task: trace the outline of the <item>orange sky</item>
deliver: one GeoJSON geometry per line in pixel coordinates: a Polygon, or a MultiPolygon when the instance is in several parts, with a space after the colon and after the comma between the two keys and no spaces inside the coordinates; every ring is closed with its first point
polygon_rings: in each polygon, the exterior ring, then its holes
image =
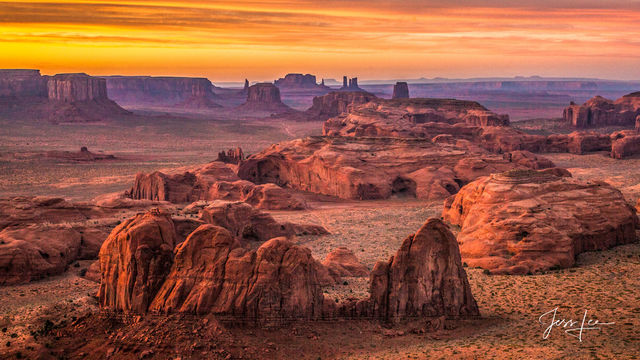
{"type": "Polygon", "coordinates": [[[307,72],[328,78],[339,78],[344,74],[370,79],[433,77],[474,77],[527,75],[592,77],[640,80],[640,0],[522,0],[500,1],[460,0],[454,1],[416,0],[394,1],[371,0],[275,1],[256,0],[222,1],[103,1],[0,1],[0,68],[39,68],[46,74],[83,71],[95,75],[112,74],[206,76],[213,81],[272,80],[289,72],[307,72]]]}

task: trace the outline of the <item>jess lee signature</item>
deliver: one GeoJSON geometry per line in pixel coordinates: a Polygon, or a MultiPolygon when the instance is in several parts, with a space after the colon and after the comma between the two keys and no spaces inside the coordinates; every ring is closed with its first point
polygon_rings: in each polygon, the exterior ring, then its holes
{"type": "Polygon", "coordinates": [[[586,330],[600,330],[602,326],[612,325],[616,323],[612,322],[601,322],[596,319],[587,318],[588,310],[585,310],[581,321],[578,321],[570,319],[558,319],[557,316],[558,307],[557,307],[543,314],[539,318],[539,323],[548,326],[543,333],[543,339],[547,339],[550,335],[554,327],[564,328],[565,333],[578,339],[581,343],[583,334],[586,330]]]}

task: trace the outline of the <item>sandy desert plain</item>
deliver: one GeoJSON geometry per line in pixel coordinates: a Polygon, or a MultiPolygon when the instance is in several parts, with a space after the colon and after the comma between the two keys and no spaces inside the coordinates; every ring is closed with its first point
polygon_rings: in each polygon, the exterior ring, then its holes
{"type": "MultiPolygon", "coordinates": [[[[165,104],[152,103],[134,88],[124,95],[141,101],[131,112],[91,119],[92,105],[79,100],[48,99],[58,118],[43,120],[31,110],[21,113],[19,96],[3,100],[5,111],[0,112],[0,227],[0,358],[67,359],[539,359],[638,359],[640,351],[640,230],[635,207],[640,197],[640,150],[636,123],[621,119],[628,109],[611,111],[594,100],[582,106],[607,113],[583,123],[579,114],[540,118],[509,120],[472,101],[457,102],[390,95],[393,84],[348,89],[313,87],[304,89],[258,85],[247,88],[200,90],[201,84],[186,77],[187,93],[200,96],[165,104]],[[586,329],[567,332],[561,323],[544,336],[556,308],[556,320],[573,318],[578,329],[585,315],[586,329]],[[335,263],[323,261],[339,247],[348,249],[335,263]],[[490,218],[478,226],[468,222],[484,215],[490,218]]],[[[515,93],[471,93],[461,84],[460,97],[493,99],[503,105],[499,112],[509,113],[509,104],[516,104],[516,114],[553,113],[568,98],[582,103],[598,93],[560,93],[554,101],[521,98],[525,84],[515,93]]],[[[614,98],[625,95],[633,84],[623,83],[609,94],[614,98]]],[[[626,101],[640,120],[640,94],[626,101]]],[[[409,90],[418,94],[429,86],[411,85],[409,90]]]]}

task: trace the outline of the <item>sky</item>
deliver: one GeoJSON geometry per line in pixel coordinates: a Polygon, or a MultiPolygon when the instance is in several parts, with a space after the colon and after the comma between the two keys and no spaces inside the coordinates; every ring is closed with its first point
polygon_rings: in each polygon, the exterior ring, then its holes
{"type": "Polygon", "coordinates": [[[452,0],[448,1],[319,0],[153,1],[67,0],[51,1],[0,1],[0,68],[36,68],[47,74],[70,72],[84,72],[94,75],[149,75],[204,76],[214,81],[272,80],[291,72],[312,73],[321,78],[341,79],[342,75],[357,76],[363,79],[387,79],[448,77],[455,78],[531,75],[570,77],[593,77],[626,80],[640,80],[640,0],[518,0],[506,1],[452,0]]]}

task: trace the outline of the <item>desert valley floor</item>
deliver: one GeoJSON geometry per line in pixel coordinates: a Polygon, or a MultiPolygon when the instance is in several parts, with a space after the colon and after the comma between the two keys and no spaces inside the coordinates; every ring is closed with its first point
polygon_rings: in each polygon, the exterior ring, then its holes
{"type": "MultiPolygon", "coordinates": [[[[64,274],[25,284],[0,286],[0,354],[15,357],[83,358],[88,354],[102,354],[106,357],[115,352],[126,358],[136,359],[154,355],[153,349],[165,351],[158,358],[179,358],[178,354],[189,353],[188,358],[382,359],[423,358],[501,359],[511,358],[585,359],[589,358],[634,359],[640,353],[640,244],[636,243],[596,252],[587,252],[578,256],[576,266],[532,275],[489,275],[480,268],[464,267],[482,317],[474,319],[447,321],[443,329],[426,333],[409,323],[396,328],[362,320],[341,320],[337,322],[296,322],[284,328],[249,328],[218,323],[216,319],[179,316],[136,319],[128,326],[100,318],[96,294],[100,285],[81,276],[93,261],[76,261],[64,274]],[[557,307],[559,316],[579,320],[587,309],[589,316],[616,324],[584,333],[582,343],[558,328],[546,339],[541,338],[545,327],[537,321],[540,315],[557,307]]],[[[322,122],[255,121],[239,126],[230,122],[190,119],[190,126],[176,125],[175,119],[155,118],[147,123],[34,125],[27,123],[3,123],[0,132],[0,192],[3,196],[26,195],[53,195],[75,200],[89,200],[101,194],[128,189],[136,173],[204,163],[213,160],[219,150],[240,145],[249,155],[277,142],[321,133],[322,122]],[[116,159],[79,164],[38,156],[48,151],[73,149],[87,145],[92,152],[116,155],[116,159]]],[[[378,260],[385,260],[394,254],[406,236],[415,232],[429,217],[441,217],[444,202],[397,197],[386,200],[352,201],[306,193],[309,209],[293,211],[268,211],[276,220],[321,225],[331,234],[298,236],[296,242],[310,248],[315,259],[323,259],[334,248],[343,246],[353,251],[370,271],[378,260]]],[[[632,157],[623,161],[612,159],[604,151],[584,155],[565,154],[542,154],[558,166],[568,169],[575,178],[586,181],[604,180],[620,189],[630,204],[640,197],[640,157],[632,157]]],[[[341,282],[323,289],[325,297],[337,301],[368,296],[368,278],[344,278],[341,282]]],[[[188,216],[178,207],[178,216],[188,216]]],[[[114,220],[122,221],[128,214],[114,220]]]]}

